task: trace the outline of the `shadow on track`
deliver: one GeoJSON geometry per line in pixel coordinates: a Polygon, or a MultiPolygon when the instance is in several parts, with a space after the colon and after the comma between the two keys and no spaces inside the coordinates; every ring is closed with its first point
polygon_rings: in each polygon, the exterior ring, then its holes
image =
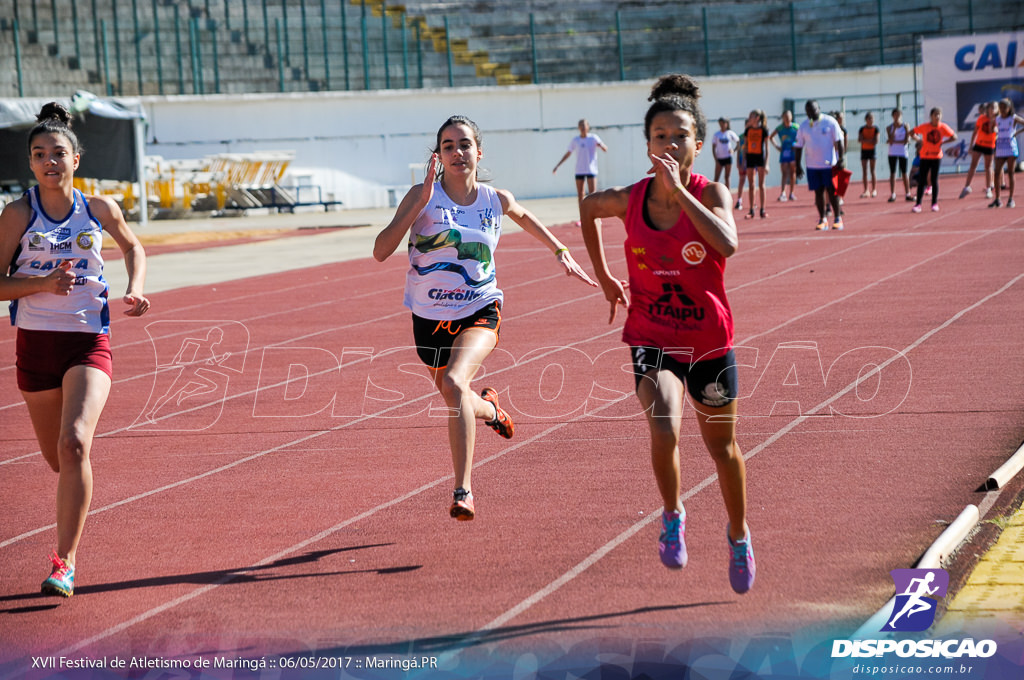
{"type": "MultiPolygon", "coordinates": [[[[391,546],[391,542],[356,546],[337,549],[313,551],[300,555],[280,559],[265,565],[145,578],[76,587],[74,595],[79,596],[108,592],[182,584],[209,585],[221,585],[229,582],[240,583],[256,583],[290,579],[341,576],[356,574],[377,573],[383,575],[402,573],[418,570],[423,565],[412,565],[370,569],[354,569],[341,571],[280,575],[267,573],[274,569],[313,563],[333,555],[359,550],[391,546]]],[[[36,592],[0,596],[0,602],[12,602],[42,599],[53,601],[52,597],[36,592]]],[[[58,606],[54,604],[26,606],[0,610],[0,614],[28,613],[58,606]]]]}

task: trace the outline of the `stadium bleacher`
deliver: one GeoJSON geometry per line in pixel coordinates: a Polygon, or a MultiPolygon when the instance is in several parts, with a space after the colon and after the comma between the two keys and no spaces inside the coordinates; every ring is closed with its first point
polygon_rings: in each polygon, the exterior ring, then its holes
{"type": "Polygon", "coordinates": [[[82,88],[101,95],[226,94],[638,80],[676,69],[708,75],[903,64],[916,60],[919,36],[1007,30],[1024,25],[1024,5],[1017,0],[991,0],[985,3],[952,3],[933,0],[848,0],[837,4],[824,0],[726,2],[704,5],[657,0],[559,2],[555,0],[418,0],[405,3],[365,0],[0,0],[0,97],[66,95],[82,88]]]}

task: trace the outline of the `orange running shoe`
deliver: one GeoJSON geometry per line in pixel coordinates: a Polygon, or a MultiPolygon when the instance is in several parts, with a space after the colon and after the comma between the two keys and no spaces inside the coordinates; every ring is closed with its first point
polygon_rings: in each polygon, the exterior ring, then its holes
{"type": "Polygon", "coordinates": [[[454,491],[452,504],[450,510],[450,516],[455,519],[461,521],[469,521],[474,519],[475,515],[475,510],[474,501],[472,493],[461,487],[454,491]]]}
{"type": "Polygon", "coordinates": [[[484,422],[501,436],[507,439],[511,439],[514,434],[514,424],[510,416],[499,406],[497,392],[492,388],[488,387],[482,391],[481,396],[484,400],[490,402],[494,406],[496,415],[494,419],[484,422]]]}

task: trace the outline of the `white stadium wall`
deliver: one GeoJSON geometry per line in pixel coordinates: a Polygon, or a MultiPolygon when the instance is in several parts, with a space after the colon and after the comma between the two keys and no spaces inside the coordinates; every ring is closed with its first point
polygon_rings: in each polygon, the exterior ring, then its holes
{"type": "MultiPolygon", "coordinates": [[[[322,187],[323,191],[353,208],[386,206],[400,198],[413,180],[419,181],[438,127],[451,114],[465,114],[479,124],[483,133],[484,162],[496,186],[509,189],[521,199],[573,195],[573,160],[567,161],[553,177],[551,170],[565,151],[580,118],[586,117],[610,150],[599,154],[599,186],[626,185],[648,171],[642,127],[651,81],[594,84],[250,95],[150,97],[141,98],[149,122],[146,153],[169,159],[199,158],[209,154],[272,151],[294,151],[293,172],[322,187]]],[[[735,130],[751,109],[760,108],[768,112],[770,128],[775,126],[785,98],[795,100],[797,122],[803,118],[803,103],[809,98],[820,99],[827,110],[840,98],[859,102],[860,111],[874,108],[879,125],[887,122],[877,112],[892,107],[892,97],[879,99],[881,95],[905,94],[903,107],[913,122],[914,68],[910,65],[862,70],[699,78],[710,138],[721,115],[732,119],[735,130]]],[[[713,174],[710,149],[698,157],[697,172],[713,174]]],[[[854,139],[863,115],[846,121],[854,139]]],[[[777,163],[772,163],[771,174],[777,184],[777,163]]]]}

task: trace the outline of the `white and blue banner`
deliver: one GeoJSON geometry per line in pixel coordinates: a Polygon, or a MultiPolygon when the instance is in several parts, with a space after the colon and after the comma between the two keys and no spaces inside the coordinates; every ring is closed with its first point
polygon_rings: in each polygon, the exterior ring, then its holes
{"type": "Polygon", "coordinates": [[[947,163],[963,162],[978,115],[979,104],[1009,97],[1018,113],[1024,109],[1024,32],[1007,32],[926,39],[922,42],[924,122],[932,108],[939,106],[943,111],[942,119],[959,134],[963,155],[945,158],[947,163]]]}

